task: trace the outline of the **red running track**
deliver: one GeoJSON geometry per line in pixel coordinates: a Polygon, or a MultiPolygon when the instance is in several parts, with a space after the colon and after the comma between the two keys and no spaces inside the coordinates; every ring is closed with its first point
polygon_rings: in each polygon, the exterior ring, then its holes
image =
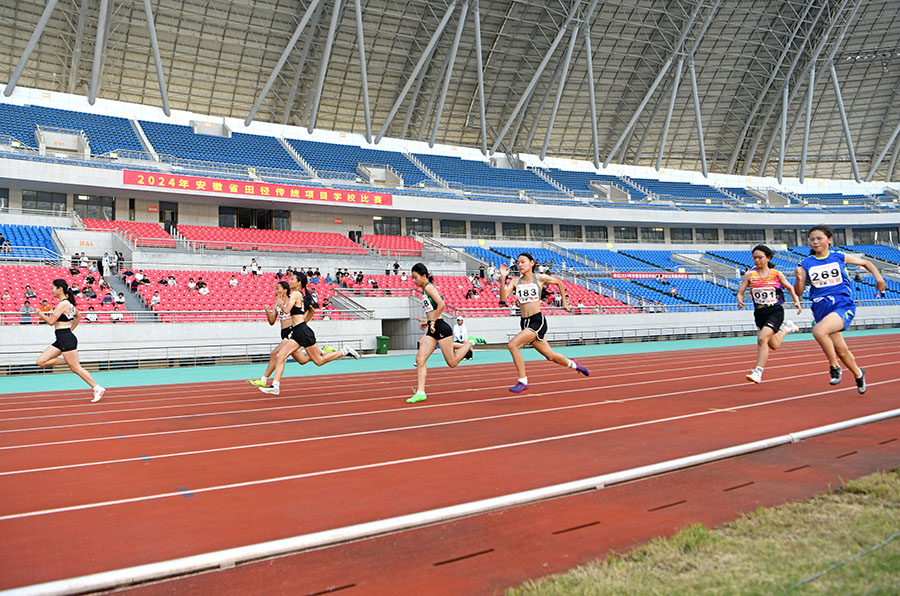
{"type": "MultiPolygon", "coordinates": [[[[516,397],[506,391],[514,372],[511,364],[430,370],[428,402],[414,406],[405,405],[415,370],[289,379],[278,398],[266,398],[245,384],[233,382],[136,388],[92,406],[70,395],[30,394],[6,396],[0,403],[0,588],[28,585],[278,539],[508,494],[695,454],[897,408],[900,385],[900,335],[882,335],[851,339],[851,348],[868,372],[870,391],[860,398],[849,375],[838,388],[828,386],[827,364],[814,342],[790,342],[771,358],[764,384],[753,387],[743,379],[755,355],[755,346],[583,359],[594,372],[589,379],[547,362],[529,362],[530,392],[516,397]]],[[[389,585],[435,590],[421,570],[403,577],[407,557],[374,557],[366,576],[345,584],[308,571],[312,559],[318,571],[338,568],[369,541],[303,554],[305,572],[291,574],[293,556],[230,571],[249,583],[235,583],[216,573],[182,581],[213,582],[217,590],[251,586],[266,592],[310,593],[353,583],[357,592],[386,590],[385,558],[393,560],[389,585]],[[253,570],[282,569],[268,574],[270,585],[261,584],[253,570]]],[[[590,542],[588,550],[537,568],[513,556],[507,569],[485,563],[482,576],[455,562],[498,559],[466,548],[431,562],[456,579],[442,584],[451,593],[489,592],[605,553],[604,543],[590,542]]],[[[552,503],[475,517],[446,527],[477,527],[514,541],[516,525],[505,521],[552,503]]],[[[896,441],[866,456],[846,457],[856,475],[897,462],[896,441]]],[[[439,527],[402,533],[391,540],[424,549],[445,539],[439,527]]],[[[701,508],[714,524],[732,518],[744,506],[727,501],[701,508]]],[[[786,461],[801,448],[815,456],[814,445],[829,443],[825,438],[756,455],[786,461]]],[[[883,423],[867,426],[866,444],[896,432],[895,425],[883,423]]],[[[803,498],[813,486],[822,491],[822,474],[804,490],[785,491],[784,498],[766,490],[766,499],[803,498]]],[[[632,496],[619,502],[617,519],[631,519],[640,500],[632,496]]],[[[663,534],[674,529],[658,518],[633,537],[663,534]]],[[[645,498],[657,491],[643,492],[669,476],[627,486],[645,498]]],[[[566,531],[566,515],[557,513],[536,518],[566,531]]],[[[178,581],[142,588],[170,592],[178,581]]],[[[591,493],[597,499],[613,498],[612,488],[591,493]]],[[[712,474],[719,464],[697,468],[712,474]]],[[[690,491],[704,491],[703,480],[690,491]]]]}

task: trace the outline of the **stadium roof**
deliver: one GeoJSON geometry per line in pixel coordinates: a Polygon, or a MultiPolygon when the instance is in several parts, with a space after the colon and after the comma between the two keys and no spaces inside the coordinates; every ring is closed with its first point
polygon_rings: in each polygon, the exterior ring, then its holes
{"type": "Polygon", "coordinates": [[[861,179],[897,179],[900,147],[900,3],[895,0],[545,0],[47,0],[0,2],[0,76],[11,93],[13,84],[222,116],[368,134],[373,142],[383,136],[478,147],[514,154],[521,152],[618,163],[664,167],[742,174],[778,174],[784,119],[789,132],[782,174],[798,177],[804,157],[806,177],[853,178],[854,158],[861,179]],[[151,38],[153,29],[158,39],[160,83],[151,38]],[[484,119],[482,123],[479,71],[483,74],[484,119]],[[849,149],[841,112],[846,116],[853,152],[849,149]],[[365,50],[365,69],[361,69],[360,48],[365,50]],[[147,6],[156,26],[148,27],[147,6]],[[812,115],[805,143],[808,107],[812,115]]]}

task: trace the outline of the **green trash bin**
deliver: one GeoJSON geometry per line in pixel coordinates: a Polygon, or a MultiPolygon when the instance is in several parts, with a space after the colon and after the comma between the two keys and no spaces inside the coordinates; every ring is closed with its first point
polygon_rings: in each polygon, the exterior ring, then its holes
{"type": "Polygon", "coordinates": [[[377,346],[376,350],[376,354],[388,354],[388,346],[389,336],[376,336],[377,346]]]}

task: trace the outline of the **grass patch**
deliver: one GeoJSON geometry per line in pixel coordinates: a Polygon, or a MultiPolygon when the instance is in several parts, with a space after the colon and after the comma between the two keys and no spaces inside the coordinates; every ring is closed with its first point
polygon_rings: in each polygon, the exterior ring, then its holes
{"type": "Polygon", "coordinates": [[[667,539],[655,539],[624,554],[611,553],[604,560],[574,569],[568,573],[532,581],[506,592],[507,596],[636,595],[667,594],[768,595],[789,593],[797,596],[845,594],[894,595],[900,593],[900,536],[882,547],[877,547],[900,531],[900,470],[872,475],[844,484],[841,488],[800,503],[759,509],[713,531],[699,524],[692,525],[667,539]]]}

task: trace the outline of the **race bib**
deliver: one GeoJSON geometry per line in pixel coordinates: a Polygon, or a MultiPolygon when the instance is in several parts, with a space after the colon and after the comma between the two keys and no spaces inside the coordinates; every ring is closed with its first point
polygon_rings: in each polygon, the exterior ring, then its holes
{"type": "Polygon", "coordinates": [[[422,301],[424,311],[425,313],[429,313],[433,311],[434,309],[428,296],[427,295],[423,297],[423,303],[422,301]]]}
{"type": "Polygon", "coordinates": [[[810,284],[816,288],[821,288],[840,285],[843,281],[840,264],[833,262],[810,267],[809,271],[809,276],[810,284]]]}
{"type": "Polygon", "coordinates": [[[516,296],[519,303],[529,303],[538,302],[540,299],[540,291],[538,285],[533,283],[528,284],[519,284],[516,288],[516,296]]]}
{"type": "Polygon", "coordinates": [[[775,288],[757,288],[751,290],[751,296],[754,303],[759,305],[770,306],[776,305],[779,302],[777,293],[775,288]]]}

